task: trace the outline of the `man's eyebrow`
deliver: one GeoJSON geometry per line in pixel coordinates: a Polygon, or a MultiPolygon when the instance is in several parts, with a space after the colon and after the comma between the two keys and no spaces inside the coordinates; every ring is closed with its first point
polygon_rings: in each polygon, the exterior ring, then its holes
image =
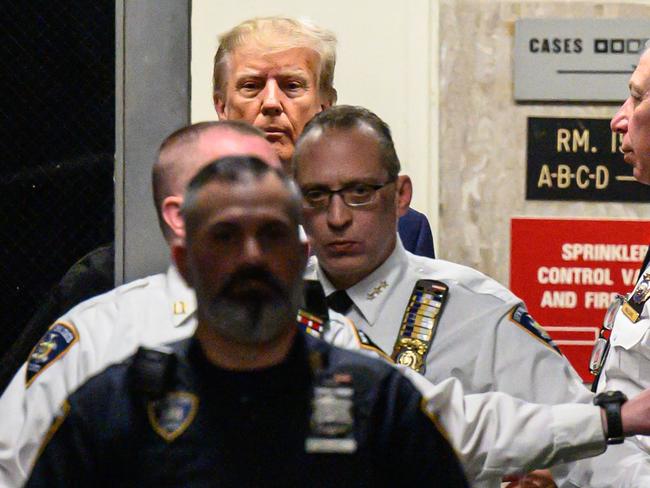
{"type": "Polygon", "coordinates": [[[227,220],[215,220],[217,221],[212,221],[207,223],[206,227],[210,230],[217,229],[227,229],[236,228],[237,226],[235,223],[227,220]]]}
{"type": "Polygon", "coordinates": [[[236,78],[239,79],[245,77],[257,77],[261,76],[261,71],[257,69],[253,68],[247,67],[236,73],[236,78]]]}
{"type": "Polygon", "coordinates": [[[639,84],[632,80],[629,83],[629,90],[631,93],[634,92],[639,94],[643,94],[645,92],[644,91],[639,84]]]}
{"type": "Polygon", "coordinates": [[[279,75],[281,77],[304,77],[304,78],[308,77],[308,76],[310,72],[309,71],[304,69],[296,68],[297,69],[292,69],[280,70],[279,75]]]}
{"type": "MultiPolygon", "coordinates": [[[[310,71],[300,68],[291,68],[289,69],[281,69],[278,74],[278,76],[286,78],[287,77],[298,77],[305,78],[309,77],[310,71]]],[[[250,67],[247,67],[242,69],[236,73],[236,78],[253,77],[261,77],[265,76],[262,70],[250,67]]]]}
{"type": "MultiPolygon", "coordinates": [[[[348,187],[353,186],[359,184],[368,184],[373,185],[377,183],[370,178],[360,178],[342,182],[338,187],[339,189],[348,187]]],[[[300,185],[302,189],[331,189],[333,188],[323,183],[306,183],[308,184],[300,185]]]]}

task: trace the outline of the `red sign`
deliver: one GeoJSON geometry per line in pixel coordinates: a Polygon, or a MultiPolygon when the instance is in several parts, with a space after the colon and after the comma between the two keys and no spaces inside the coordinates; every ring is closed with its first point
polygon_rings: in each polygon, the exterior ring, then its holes
{"type": "Polygon", "coordinates": [[[616,293],[627,293],[633,288],[650,241],[650,221],[611,220],[514,218],[511,222],[511,252],[510,287],[514,293],[524,300],[530,313],[547,331],[585,381],[590,383],[594,380],[588,369],[588,362],[593,344],[598,335],[607,308],[616,293]]]}

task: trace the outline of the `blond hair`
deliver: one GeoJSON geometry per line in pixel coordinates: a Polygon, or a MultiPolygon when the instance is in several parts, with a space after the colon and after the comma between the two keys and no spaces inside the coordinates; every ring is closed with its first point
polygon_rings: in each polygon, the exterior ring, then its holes
{"type": "Polygon", "coordinates": [[[312,48],[320,57],[319,91],[322,98],[332,104],[336,102],[337,94],[333,86],[333,82],[336,59],[336,36],[330,31],[319,27],[305,20],[299,20],[283,17],[264,17],[250,19],[243,22],[219,36],[219,46],[214,58],[213,75],[213,97],[215,101],[219,98],[225,101],[228,62],[233,52],[244,45],[255,45],[271,52],[285,50],[298,47],[312,48]]]}

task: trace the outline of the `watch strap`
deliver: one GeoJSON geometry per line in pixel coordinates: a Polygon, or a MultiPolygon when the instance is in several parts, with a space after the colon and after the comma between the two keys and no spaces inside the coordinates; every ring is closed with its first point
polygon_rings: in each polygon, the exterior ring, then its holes
{"type": "Polygon", "coordinates": [[[627,401],[627,397],[620,391],[607,391],[599,394],[595,396],[593,402],[597,405],[604,409],[607,423],[607,444],[619,444],[623,442],[625,437],[624,435],[621,414],[621,405],[627,401]]]}

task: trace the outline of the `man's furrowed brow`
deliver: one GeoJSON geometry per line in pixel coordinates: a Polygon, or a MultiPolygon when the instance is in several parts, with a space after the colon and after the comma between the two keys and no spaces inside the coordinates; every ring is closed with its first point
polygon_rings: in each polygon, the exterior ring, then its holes
{"type": "Polygon", "coordinates": [[[289,68],[285,69],[280,69],[279,76],[286,78],[294,77],[297,78],[307,79],[311,73],[311,71],[299,68],[289,68]]]}
{"type": "Polygon", "coordinates": [[[258,77],[262,76],[262,70],[250,67],[246,67],[239,70],[236,73],[236,79],[240,79],[248,77],[258,77]]]}
{"type": "Polygon", "coordinates": [[[342,181],[338,184],[336,188],[323,183],[307,183],[300,186],[301,190],[337,190],[343,188],[348,188],[357,185],[361,184],[366,185],[372,185],[377,183],[376,178],[366,177],[362,178],[356,178],[342,181]]]}
{"type": "Polygon", "coordinates": [[[650,87],[644,89],[642,85],[638,83],[634,80],[630,80],[629,85],[629,90],[630,94],[642,95],[646,93],[647,93],[650,88],[650,87]]]}

